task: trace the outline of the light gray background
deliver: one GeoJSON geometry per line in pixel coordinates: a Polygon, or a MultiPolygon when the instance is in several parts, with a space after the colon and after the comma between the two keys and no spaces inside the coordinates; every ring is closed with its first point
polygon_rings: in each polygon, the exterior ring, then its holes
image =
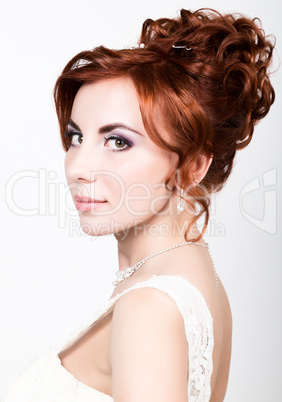
{"type": "MultiPolygon", "coordinates": [[[[35,354],[39,354],[51,345],[60,343],[110,296],[114,272],[117,268],[115,242],[112,237],[93,240],[79,231],[77,218],[66,190],[63,166],[64,155],[59,142],[58,127],[52,101],[52,89],[56,78],[68,60],[79,51],[102,44],[114,48],[135,45],[145,18],[175,17],[179,8],[211,7],[224,12],[239,11],[253,17],[260,17],[266,32],[277,36],[277,53],[281,55],[281,7],[276,0],[237,0],[213,1],[207,0],[138,2],[70,0],[41,2],[33,0],[21,1],[17,0],[1,6],[1,76],[1,143],[0,147],[1,167],[1,211],[0,296],[1,320],[0,343],[0,394],[4,391],[9,380],[22,370],[35,354]],[[26,210],[41,208],[35,215],[25,216],[15,209],[15,205],[26,210]],[[71,216],[65,213],[65,195],[71,216]]],[[[224,190],[215,200],[207,240],[210,244],[216,268],[228,292],[233,312],[234,328],[233,350],[230,377],[226,402],[281,401],[282,362],[281,295],[281,148],[281,90],[281,69],[272,76],[277,94],[277,100],[269,115],[257,126],[253,140],[249,147],[237,156],[233,173],[224,190]]],[[[276,54],[275,68],[280,62],[276,54]]]]}

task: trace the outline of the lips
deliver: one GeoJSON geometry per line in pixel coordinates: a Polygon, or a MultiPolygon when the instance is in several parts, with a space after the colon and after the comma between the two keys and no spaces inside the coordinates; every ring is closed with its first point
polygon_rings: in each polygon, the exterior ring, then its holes
{"type": "Polygon", "coordinates": [[[107,203],[107,201],[95,199],[92,199],[86,196],[81,197],[77,195],[74,196],[74,197],[76,209],[79,211],[85,212],[86,211],[94,210],[101,207],[102,206],[107,203]]]}

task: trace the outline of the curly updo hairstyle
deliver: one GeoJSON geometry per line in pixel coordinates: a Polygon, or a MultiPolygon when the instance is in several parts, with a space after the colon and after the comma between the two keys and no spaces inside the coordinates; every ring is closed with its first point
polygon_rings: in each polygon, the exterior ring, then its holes
{"type": "MultiPolygon", "coordinates": [[[[144,22],[138,47],[118,50],[111,50],[102,46],[78,54],[67,64],[56,83],[54,91],[55,104],[59,122],[62,142],[66,151],[70,145],[70,139],[64,135],[76,93],[83,83],[118,77],[129,77],[134,84],[139,98],[140,108],[145,129],[152,140],[161,147],[178,154],[179,160],[177,168],[180,173],[180,187],[185,190],[185,199],[195,211],[195,216],[191,224],[204,214],[205,221],[201,236],[205,231],[209,217],[210,194],[221,189],[230,174],[236,150],[244,148],[252,139],[255,124],[267,114],[275,98],[274,90],[270,82],[268,69],[272,60],[274,44],[265,34],[260,25],[260,20],[232,14],[224,15],[209,9],[201,9],[194,12],[182,9],[178,18],[172,19],[164,18],[154,21],[149,19],[144,22]],[[195,166],[203,154],[212,155],[213,159],[208,172],[200,184],[194,185],[190,166],[195,166]],[[163,129],[169,134],[170,140],[166,142],[161,133],[163,129]]],[[[166,185],[175,173],[167,178],[166,185]]]]}

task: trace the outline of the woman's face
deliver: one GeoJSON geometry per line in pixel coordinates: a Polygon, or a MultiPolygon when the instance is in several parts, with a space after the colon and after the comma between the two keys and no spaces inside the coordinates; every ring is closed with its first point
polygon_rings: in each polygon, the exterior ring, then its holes
{"type": "Polygon", "coordinates": [[[133,84],[129,78],[116,78],[103,80],[96,83],[84,84],[79,90],[75,98],[66,134],[72,138],[72,145],[66,154],[65,163],[67,181],[77,209],[79,213],[81,226],[85,233],[92,235],[102,235],[124,231],[146,221],[153,223],[155,216],[164,214],[168,207],[172,194],[165,188],[164,183],[167,176],[176,165],[177,156],[158,147],[148,136],[144,128],[140,111],[137,94],[133,84]]]}

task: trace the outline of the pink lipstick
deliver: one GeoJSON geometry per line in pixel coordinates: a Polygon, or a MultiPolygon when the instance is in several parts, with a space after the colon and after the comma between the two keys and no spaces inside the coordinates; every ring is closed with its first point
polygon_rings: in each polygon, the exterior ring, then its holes
{"type": "Polygon", "coordinates": [[[74,197],[76,209],[79,211],[86,212],[86,211],[95,210],[99,208],[103,205],[107,203],[107,201],[92,199],[86,196],[81,197],[77,195],[74,196],[74,197]]]}

